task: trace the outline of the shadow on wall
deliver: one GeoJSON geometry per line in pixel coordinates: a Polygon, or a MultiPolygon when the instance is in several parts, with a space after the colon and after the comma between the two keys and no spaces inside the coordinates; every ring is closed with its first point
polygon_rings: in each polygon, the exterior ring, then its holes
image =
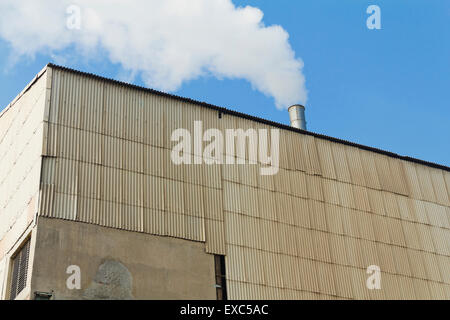
{"type": "Polygon", "coordinates": [[[121,263],[115,260],[105,260],[99,267],[93,281],[83,293],[83,299],[96,300],[130,300],[134,299],[132,293],[133,279],[131,274],[127,268],[121,263]]]}

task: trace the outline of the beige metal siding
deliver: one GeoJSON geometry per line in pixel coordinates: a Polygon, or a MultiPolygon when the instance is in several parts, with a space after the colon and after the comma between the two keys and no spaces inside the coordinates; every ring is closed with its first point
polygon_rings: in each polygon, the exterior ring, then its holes
{"type": "Polygon", "coordinates": [[[174,144],[170,139],[172,131],[182,127],[194,133],[193,122],[198,120],[203,122],[203,128],[234,129],[271,129],[267,125],[225,114],[219,119],[218,112],[193,104],[73,73],[55,68],[47,133],[48,140],[44,147],[44,157],[41,214],[50,217],[84,222],[133,231],[205,242],[205,251],[226,256],[229,297],[233,299],[285,299],[314,298],[367,299],[444,298],[449,296],[450,234],[450,210],[449,206],[450,174],[445,171],[325,140],[284,130],[280,131],[280,161],[278,174],[274,176],[260,176],[260,165],[174,165],[170,160],[170,152],[174,144]],[[382,290],[370,291],[366,286],[368,265],[379,265],[382,272],[382,290]]]}

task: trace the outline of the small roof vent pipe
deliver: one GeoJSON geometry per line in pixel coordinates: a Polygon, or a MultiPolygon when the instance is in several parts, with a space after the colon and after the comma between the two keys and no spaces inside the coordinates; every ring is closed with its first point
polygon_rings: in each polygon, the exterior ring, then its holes
{"type": "Polygon", "coordinates": [[[301,105],[294,105],[290,107],[289,107],[288,111],[290,116],[291,126],[299,129],[306,130],[305,107],[301,105]]]}

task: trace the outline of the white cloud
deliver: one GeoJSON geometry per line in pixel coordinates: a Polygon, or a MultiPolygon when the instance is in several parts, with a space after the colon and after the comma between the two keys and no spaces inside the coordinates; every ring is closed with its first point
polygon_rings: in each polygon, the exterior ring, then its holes
{"type": "Polygon", "coordinates": [[[294,103],[306,103],[307,95],[302,72],[303,62],[296,57],[288,41],[289,35],[281,26],[265,26],[262,21],[263,11],[254,7],[236,7],[230,0],[44,0],[0,0],[0,36],[11,44],[16,56],[32,56],[43,51],[53,56],[72,45],[85,59],[102,48],[111,62],[118,63],[131,74],[139,74],[148,86],[165,91],[175,91],[186,81],[210,74],[218,78],[236,78],[248,80],[254,88],[274,98],[278,108],[285,108],[294,103]],[[81,7],[81,29],[67,29],[67,9],[71,4],[81,7]]]}

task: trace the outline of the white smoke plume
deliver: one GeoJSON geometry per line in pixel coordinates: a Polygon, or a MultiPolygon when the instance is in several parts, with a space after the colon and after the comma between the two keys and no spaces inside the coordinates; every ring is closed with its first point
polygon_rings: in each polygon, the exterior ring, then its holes
{"type": "Polygon", "coordinates": [[[306,104],[307,95],[304,77],[302,73],[303,63],[295,54],[288,41],[289,35],[281,26],[265,26],[263,22],[263,11],[251,6],[237,7],[229,0],[30,0],[0,0],[0,37],[9,43],[16,57],[32,57],[39,53],[45,53],[55,57],[70,49],[86,60],[100,50],[107,53],[107,58],[113,63],[118,63],[131,74],[140,76],[147,86],[166,91],[175,91],[186,81],[209,75],[219,78],[246,79],[259,91],[274,98],[277,108],[282,109],[296,103],[306,104]],[[80,29],[68,28],[68,18],[72,24],[75,12],[67,9],[74,5],[80,9],[80,29]]]}

